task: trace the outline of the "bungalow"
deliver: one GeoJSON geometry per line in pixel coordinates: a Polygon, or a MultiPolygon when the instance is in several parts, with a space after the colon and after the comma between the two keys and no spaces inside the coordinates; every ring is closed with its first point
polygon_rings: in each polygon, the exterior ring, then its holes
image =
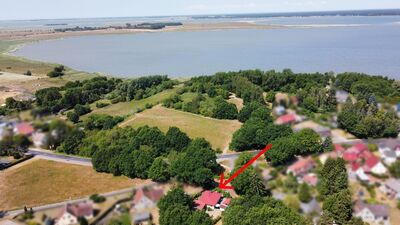
{"type": "Polygon", "coordinates": [[[360,142],[347,149],[347,151],[352,152],[353,152],[359,155],[366,151],[368,151],[368,147],[364,143],[360,142]]]}
{"type": "Polygon", "coordinates": [[[143,188],[139,188],[135,193],[132,205],[134,209],[138,210],[143,209],[153,208],[156,207],[158,201],[163,197],[164,193],[165,192],[161,189],[156,189],[144,190],[143,188]]]}
{"type": "Polygon", "coordinates": [[[400,199],[400,182],[398,179],[394,179],[392,178],[385,181],[385,182],[380,188],[381,191],[392,198],[400,199]]]}
{"type": "Polygon", "coordinates": [[[14,128],[14,133],[20,135],[30,136],[34,131],[34,130],[33,126],[28,123],[24,122],[20,123],[17,123],[14,128]]]}
{"type": "Polygon", "coordinates": [[[297,115],[295,114],[288,114],[281,116],[276,120],[276,124],[283,125],[288,124],[292,124],[298,121],[299,121],[299,119],[297,115]]]}
{"type": "Polygon", "coordinates": [[[376,156],[372,155],[371,156],[367,158],[363,167],[364,171],[367,173],[371,173],[379,175],[382,175],[388,172],[386,168],[380,161],[376,156]]]}
{"type": "Polygon", "coordinates": [[[301,158],[293,164],[287,168],[287,174],[291,173],[295,176],[301,176],[307,173],[312,169],[315,167],[315,163],[310,156],[306,158],[301,158]]]}
{"type": "Polygon", "coordinates": [[[352,163],[356,162],[359,158],[358,154],[354,152],[348,151],[347,151],[343,153],[343,159],[348,163],[352,163]]]}
{"type": "Polygon", "coordinates": [[[390,224],[389,219],[389,206],[385,205],[371,204],[367,204],[362,201],[363,200],[359,200],[355,202],[354,211],[354,216],[360,218],[365,222],[376,224],[383,224],[388,225],[390,224]]]}
{"type": "Polygon", "coordinates": [[[61,210],[59,216],[58,216],[56,221],[56,225],[66,225],[77,224],[78,222],[78,218],[79,218],[83,217],[88,220],[92,218],[93,218],[93,208],[91,203],[85,202],[81,202],[83,203],[69,204],[65,205],[61,210]]]}
{"type": "Polygon", "coordinates": [[[223,211],[227,208],[230,203],[230,198],[223,198],[221,194],[217,192],[207,190],[203,192],[202,192],[201,196],[196,200],[194,201],[195,203],[196,209],[201,210],[205,208],[218,209],[219,209],[223,211]]]}

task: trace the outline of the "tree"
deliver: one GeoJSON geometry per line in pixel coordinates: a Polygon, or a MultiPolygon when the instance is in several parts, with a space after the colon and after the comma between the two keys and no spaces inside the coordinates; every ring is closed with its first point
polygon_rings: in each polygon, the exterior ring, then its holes
{"type": "Polygon", "coordinates": [[[320,182],[319,187],[319,192],[322,197],[327,197],[339,192],[343,190],[347,190],[348,186],[348,178],[347,171],[345,166],[345,162],[342,158],[334,159],[329,158],[325,163],[322,169],[319,174],[319,178],[320,182]]]}
{"type": "Polygon", "coordinates": [[[303,104],[302,104],[304,108],[312,112],[317,112],[318,108],[318,105],[316,103],[316,99],[310,96],[304,99],[303,104]]]}
{"type": "Polygon", "coordinates": [[[286,206],[280,201],[276,200],[271,197],[262,197],[255,195],[257,196],[249,196],[238,198],[233,199],[230,205],[224,213],[223,220],[223,225],[228,225],[232,224],[239,225],[256,224],[263,225],[290,224],[305,225],[306,223],[303,217],[297,212],[291,209],[286,206]]]}
{"type": "Polygon", "coordinates": [[[277,139],[276,140],[272,142],[272,147],[273,146],[269,151],[264,154],[267,161],[270,162],[273,166],[285,164],[293,160],[295,155],[298,151],[299,146],[297,144],[293,137],[289,136],[290,137],[285,137],[277,139]]]}
{"type": "Polygon", "coordinates": [[[148,172],[148,177],[155,181],[160,182],[164,182],[168,181],[170,177],[169,168],[168,164],[166,163],[164,158],[161,157],[157,157],[153,162],[148,172]]]}
{"type": "Polygon", "coordinates": [[[396,178],[400,178],[400,161],[396,161],[396,162],[389,166],[389,170],[392,176],[396,178]]]}
{"type": "Polygon", "coordinates": [[[190,225],[212,225],[214,224],[212,219],[211,218],[206,212],[202,211],[194,211],[188,220],[189,224],[190,225]]]}
{"type": "Polygon", "coordinates": [[[146,146],[141,146],[140,149],[136,150],[131,153],[131,163],[133,163],[133,167],[135,176],[140,178],[145,179],[148,177],[148,171],[152,164],[155,154],[154,150],[150,147],[146,146]]]}
{"type": "Polygon", "coordinates": [[[307,128],[295,133],[293,137],[298,147],[298,152],[297,150],[296,154],[304,155],[307,155],[317,153],[321,150],[321,140],[319,135],[314,130],[307,128]]]}
{"type": "Polygon", "coordinates": [[[299,200],[304,203],[307,203],[311,201],[312,200],[312,196],[311,195],[309,186],[305,183],[302,183],[299,188],[298,195],[299,200]]]}
{"type": "Polygon", "coordinates": [[[160,211],[160,216],[159,221],[160,225],[178,225],[176,224],[184,225],[188,225],[189,220],[191,215],[191,213],[188,208],[185,207],[181,205],[174,205],[174,207],[170,207],[164,210],[160,211]]]}
{"type": "Polygon", "coordinates": [[[81,130],[79,128],[75,128],[67,135],[65,139],[57,149],[57,151],[62,152],[68,154],[79,154],[79,147],[82,143],[84,138],[85,138],[85,133],[81,130]]]}
{"type": "Polygon", "coordinates": [[[344,189],[339,192],[331,195],[327,197],[324,201],[323,206],[324,216],[326,216],[325,220],[326,220],[331,224],[334,222],[338,224],[346,224],[352,217],[352,207],[351,196],[348,190],[344,189]]]}
{"type": "Polygon", "coordinates": [[[238,120],[241,122],[246,122],[250,117],[253,112],[257,109],[262,107],[266,107],[263,104],[257,101],[253,101],[245,105],[241,110],[238,115],[238,120]]]}
{"type": "Polygon", "coordinates": [[[213,118],[222,119],[236,119],[237,117],[238,112],[235,104],[229,103],[220,97],[217,97],[215,101],[215,107],[212,113],[213,114],[212,116],[213,118]]]}
{"type": "Polygon", "coordinates": [[[91,112],[90,106],[88,105],[82,105],[78,104],[74,106],[74,110],[79,116],[87,114],[91,112]]]}
{"type": "Polygon", "coordinates": [[[177,151],[181,151],[188,146],[191,140],[186,134],[187,133],[182,132],[179,128],[175,127],[170,127],[167,132],[166,135],[166,140],[169,147],[177,151]]]}
{"type": "Polygon", "coordinates": [[[68,120],[69,120],[74,123],[78,123],[79,121],[79,116],[76,112],[72,111],[70,112],[68,112],[67,115],[68,120]]]}
{"type": "Polygon", "coordinates": [[[170,190],[164,197],[162,197],[158,203],[158,208],[159,206],[160,212],[164,211],[169,208],[178,205],[184,206],[185,208],[189,209],[191,208],[193,204],[192,200],[189,195],[186,194],[181,188],[177,188],[175,187],[170,190]]]}

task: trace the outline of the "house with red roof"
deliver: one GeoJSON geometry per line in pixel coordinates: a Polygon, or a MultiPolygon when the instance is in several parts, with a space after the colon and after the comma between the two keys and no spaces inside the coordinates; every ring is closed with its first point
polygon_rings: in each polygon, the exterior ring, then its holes
{"type": "Polygon", "coordinates": [[[301,158],[295,162],[295,163],[288,167],[287,172],[287,174],[291,173],[295,176],[301,176],[307,173],[312,169],[315,167],[315,163],[310,156],[306,158],[301,158]]]}
{"type": "Polygon", "coordinates": [[[371,156],[367,158],[364,164],[363,168],[366,173],[371,173],[379,175],[383,175],[383,174],[387,173],[387,168],[381,162],[379,158],[374,155],[371,155],[371,156]]]}
{"type": "Polygon", "coordinates": [[[354,152],[358,154],[361,154],[366,151],[369,151],[367,145],[363,144],[365,143],[360,142],[347,149],[347,151],[354,152]]]}
{"type": "Polygon", "coordinates": [[[292,124],[298,121],[298,118],[296,114],[290,113],[292,114],[288,114],[278,117],[277,121],[276,119],[276,124],[277,124],[281,125],[292,124]]]}
{"type": "Polygon", "coordinates": [[[34,130],[33,126],[28,123],[24,122],[20,123],[19,123],[15,125],[14,129],[14,133],[18,135],[22,135],[29,136],[34,132],[34,130]]]}
{"type": "Polygon", "coordinates": [[[93,218],[93,207],[91,203],[89,202],[83,202],[79,203],[73,204],[68,204],[63,207],[60,211],[59,215],[56,220],[56,225],[65,225],[78,224],[78,218],[82,217],[88,220],[92,218],[93,218]]]}
{"type": "Polygon", "coordinates": [[[143,209],[148,209],[156,207],[156,206],[158,202],[164,195],[164,191],[161,189],[145,189],[141,188],[136,191],[134,196],[132,205],[134,209],[138,210],[143,209]]]}
{"type": "Polygon", "coordinates": [[[215,209],[219,209],[223,211],[227,208],[230,203],[231,199],[229,198],[223,198],[223,197],[220,193],[207,190],[203,192],[202,192],[201,196],[196,200],[194,201],[196,208],[196,209],[201,210],[207,208],[215,209]]]}

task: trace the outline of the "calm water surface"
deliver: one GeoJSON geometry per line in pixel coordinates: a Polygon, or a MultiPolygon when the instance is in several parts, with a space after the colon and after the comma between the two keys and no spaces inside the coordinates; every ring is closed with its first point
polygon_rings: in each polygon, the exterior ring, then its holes
{"type": "Polygon", "coordinates": [[[167,74],[171,76],[188,76],[210,74],[221,71],[259,68],[265,70],[290,68],[297,72],[332,71],[336,72],[353,71],[390,76],[394,78],[400,78],[400,17],[380,17],[363,19],[359,17],[350,20],[327,18],[320,19],[314,18],[275,18],[258,21],[262,23],[269,23],[294,24],[365,24],[360,26],[344,27],[304,28],[288,28],[265,30],[233,30],[147,33],[123,35],[114,35],[75,37],[58,40],[38,42],[28,45],[13,54],[33,59],[61,63],[76,69],[93,72],[100,72],[123,77],[134,77],[155,74],[167,74]]]}

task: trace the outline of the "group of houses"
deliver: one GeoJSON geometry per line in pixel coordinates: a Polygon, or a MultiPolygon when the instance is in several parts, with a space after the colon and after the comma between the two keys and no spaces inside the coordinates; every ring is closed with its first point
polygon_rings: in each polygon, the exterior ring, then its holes
{"type": "Polygon", "coordinates": [[[316,167],[316,163],[314,161],[311,157],[305,157],[307,158],[300,157],[296,162],[291,165],[290,165],[286,171],[287,174],[291,174],[294,175],[299,183],[306,183],[311,186],[316,186],[318,182],[318,178],[316,174],[311,171],[316,167]]]}
{"type": "Polygon", "coordinates": [[[35,147],[41,148],[45,146],[47,143],[48,136],[45,133],[35,129],[33,125],[30,123],[17,120],[5,121],[7,120],[0,120],[0,140],[7,136],[17,135],[21,135],[26,136],[31,138],[33,143],[35,147]]]}

